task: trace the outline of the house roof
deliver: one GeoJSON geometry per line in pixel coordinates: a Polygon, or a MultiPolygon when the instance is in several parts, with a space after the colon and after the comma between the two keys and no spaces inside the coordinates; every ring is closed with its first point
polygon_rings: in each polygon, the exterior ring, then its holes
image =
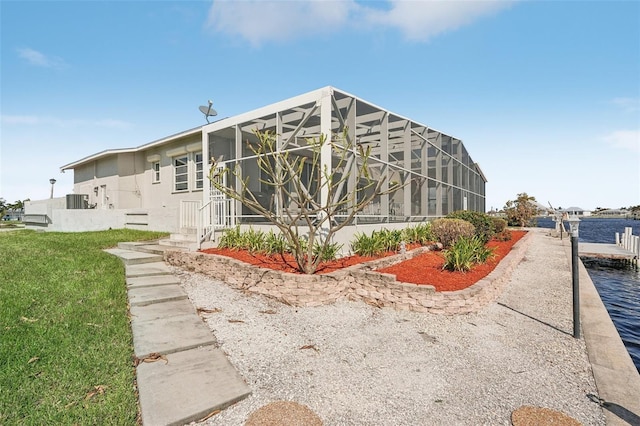
{"type": "Polygon", "coordinates": [[[180,138],[201,133],[203,125],[178,133],[144,144],[134,148],[109,149],[96,153],[60,167],[61,172],[74,169],[87,163],[113,155],[127,153],[137,152],[168,143],[180,138]]]}
{"type": "MultiPolygon", "coordinates": [[[[424,131],[424,136],[419,136],[424,140],[434,134],[438,134],[462,142],[461,140],[420,123],[392,112],[331,86],[327,86],[322,88],[287,99],[234,116],[226,118],[148,143],[135,148],[115,149],[106,150],[65,165],[61,167],[61,171],[73,169],[93,161],[116,154],[142,151],[160,145],[168,143],[185,136],[193,135],[203,132],[208,133],[229,128],[235,125],[266,125],[269,120],[276,122],[275,113],[282,113],[279,119],[284,123],[287,118],[291,121],[282,125],[287,127],[286,131],[293,135],[301,125],[302,117],[310,115],[310,111],[320,107],[321,101],[331,94],[335,108],[343,108],[351,101],[357,102],[366,122],[374,122],[384,115],[392,116],[394,120],[389,122],[389,133],[393,127],[395,134],[403,131],[404,123],[412,123],[411,127],[413,130],[414,125],[424,131]]],[[[469,167],[474,167],[485,182],[487,180],[478,163],[474,163],[469,156],[469,167]]],[[[369,130],[366,126],[355,130],[363,133],[359,135],[361,141],[367,139],[369,130]]],[[[314,123],[315,126],[319,132],[319,123],[314,123]]]]}

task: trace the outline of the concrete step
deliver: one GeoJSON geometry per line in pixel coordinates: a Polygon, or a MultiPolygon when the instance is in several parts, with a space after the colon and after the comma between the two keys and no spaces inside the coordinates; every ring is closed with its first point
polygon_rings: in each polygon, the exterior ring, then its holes
{"type": "Polygon", "coordinates": [[[174,284],[168,285],[132,288],[128,289],[129,302],[131,306],[141,306],[175,300],[188,299],[186,294],[180,285],[174,284]]]}
{"type": "Polygon", "coordinates": [[[152,254],[163,255],[165,251],[170,250],[187,251],[187,248],[175,245],[159,244],[159,242],[153,242],[155,243],[147,242],[142,243],[130,242],[118,243],[118,248],[139,252],[152,254]]]}
{"type": "Polygon", "coordinates": [[[105,249],[104,251],[118,257],[122,260],[125,265],[134,265],[157,262],[162,261],[163,257],[160,255],[155,254],[145,253],[118,248],[111,249],[105,249]]]}
{"type": "Polygon", "coordinates": [[[145,264],[129,265],[125,265],[125,269],[126,277],[130,278],[146,276],[169,275],[171,274],[171,269],[163,262],[159,261],[157,262],[149,263],[145,264]]]}
{"type": "Polygon", "coordinates": [[[141,363],[137,368],[137,380],[142,420],[143,425],[180,425],[199,420],[217,410],[221,410],[245,398],[250,394],[250,390],[235,369],[229,362],[222,351],[211,346],[166,355],[167,362],[161,359],[151,363],[141,363]]]}
{"type": "Polygon", "coordinates": [[[141,306],[131,306],[130,309],[131,318],[132,322],[142,321],[159,320],[174,316],[180,316],[192,314],[197,314],[191,302],[187,299],[180,299],[182,300],[171,301],[141,306]]]}
{"type": "Polygon", "coordinates": [[[175,240],[196,241],[196,237],[197,233],[196,229],[187,229],[177,233],[172,233],[170,234],[170,238],[171,240],[175,240]]]}
{"type": "Polygon", "coordinates": [[[156,275],[154,276],[142,276],[136,277],[126,278],[126,284],[129,289],[145,287],[151,287],[167,285],[171,285],[180,284],[179,279],[172,275],[156,275]]]}
{"type": "Polygon", "coordinates": [[[189,240],[181,240],[163,239],[158,242],[162,245],[177,248],[181,248],[189,251],[193,251],[197,250],[197,243],[195,239],[191,241],[189,240]]]}
{"type": "Polygon", "coordinates": [[[148,320],[142,320],[138,318],[132,323],[132,331],[134,342],[134,355],[140,359],[148,357],[152,353],[169,354],[208,345],[215,345],[217,341],[209,329],[194,311],[188,314],[169,316],[148,320]]]}

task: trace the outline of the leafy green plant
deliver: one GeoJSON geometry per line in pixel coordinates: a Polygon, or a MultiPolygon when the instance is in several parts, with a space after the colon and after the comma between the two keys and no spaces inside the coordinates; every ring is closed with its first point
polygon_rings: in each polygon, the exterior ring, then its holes
{"type": "Polygon", "coordinates": [[[265,234],[261,231],[257,231],[250,227],[243,235],[242,242],[242,248],[247,250],[252,253],[265,252],[265,234]]]}
{"type": "Polygon", "coordinates": [[[499,241],[510,241],[512,238],[512,234],[510,230],[506,229],[503,230],[503,231],[495,235],[494,238],[495,239],[499,241]]]}
{"type": "Polygon", "coordinates": [[[426,222],[425,223],[421,223],[414,226],[410,226],[402,230],[402,239],[405,243],[410,244],[416,243],[421,245],[425,245],[430,242],[433,242],[435,239],[431,232],[431,227],[430,223],[426,222]]]}
{"type": "Polygon", "coordinates": [[[271,230],[265,235],[264,242],[264,251],[268,254],[284,254],[287,250],[287,243],[282,234],[276,234],[271,230]]]}
{"type": "Polygon", "coordinates": [[[465,237],[457,239],[455,243],[444,253],[445,259],[444,269],[463,272],[469,271],[474,265],[484,263],[494,255],[493,250],[485,246],[485,244],[479,237],[475,236],[471,238],[465,237]]]}
{"type": "Polygon", "coordinates": [[[316,243],[314,246],[314,256],[318,256],[323,262],[328,261],[334,260],[337,256],[341,249],[343,245],[342,244],[334,243],[323,245],[316,243]]]}
{"type": "Polygon", "coordinates": [[[412,226],[405,228],[402,230],[402,241],[403,241],[408,244],[412,244],[417,242],[418,238],[417,228],[415,227],[410,227],[412,226]]]}
{"type": "Polygon", "coordinates": [[[447,218],[441,218],[433,221],[431,225],[431,230],[438,241],[442,243],[445,248],[452,246],[461,237],[470,238],[475,235],[475,227],[470,222],[461,219],[447,218]]]}
{"type": "Polygon", "coordinates": [[[501,218],[496,217],[492,217],[491,219],[493,223],[493,227],[496,234],[500,234],[501,233],[506,229],[507,225],[508,225],[506,220],[501,218]]]}
{"type": "Polygon", "coordinates": [[[461,219],[471,223],[475,229],[475,235],[485,242],[488,242],[493,236],[495,234],[494,223],[491,217],[485,213],[481,212],[465,210],[461,210],[450,213],[446,217],[448,218],[461,219]]]}
{"type": "Polygon", "coordinates": [[[420,223],[413,228],[415,232],[415,242],[416,242],[422,245],[426,245],[428,243],[435,241],[435,236],[434,236],[431,228],[431,224],[427,222],[423,223],[420,223]]]}
{"type": "Polygon", "coordinates": [[[473,247],[468,242],[468,238],[459,238],[450,249],[446,250],[444,254],[445,262],[443,268],[452,271],[457,271],[464,272],[468,271],[472,268],[474,261],[473,247]]]}
{"type": "Polygon", "coordinates": [[[380,238],[384,247],[383,251],[395,251],[399,250],[400,244],[403,240],[404,235],[402,230],[393,230],[384,229],[377,231],[373,231],[374,237],[380,238]]]}
{"type": "Polygon", "coordinates": [[[239,250],[243,244],[243,235],[241,231],[239,226],[233,228],[225,229],[217,244],[218,248],[225,248],[239,250]]]}
{"type": "Polygon", "coordinates": [[[355,235],[355,240],[351,244],[351,248],[354,253],[363,256],[374,256],[379,254],[385,251],[385,244],[384,240],[380,236],[380,235],[374,232],[371,236],[363,233],[359,233],[355,235]]]}

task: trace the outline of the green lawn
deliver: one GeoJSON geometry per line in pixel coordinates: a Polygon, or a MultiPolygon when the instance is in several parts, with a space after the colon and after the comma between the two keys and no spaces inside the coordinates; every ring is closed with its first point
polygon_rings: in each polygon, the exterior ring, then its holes
{"type": "Polygon", "coordinates": [[[128,318],[124,268],[120,260],[102,251],[120,242],[159,238],[162,234],[130,230],[112,230],[101,232],[79,233],[38,233],[30,231],[0,232],[0,424],[58,424],[131,425],[136,423],[138,414],[131,333],[128,318]]]}

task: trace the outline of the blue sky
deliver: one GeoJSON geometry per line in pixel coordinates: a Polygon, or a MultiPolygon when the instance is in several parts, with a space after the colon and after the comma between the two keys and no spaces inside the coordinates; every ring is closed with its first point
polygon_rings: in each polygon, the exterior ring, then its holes
{"type": "Polygon", "coordinates": [[[133,147],[206,123],[197,107],[212,99],[220,117],[230,116],[330,85],[463,140],[472,158],[479,163],[487,177],[487,208],[499,208],[522,191],[556,207],[620,207],[640,204],[640,1],[448,1],[337,1],[208,2],[136,1],[4,1],[0,2],[1,50],[0,196],[8,201],[49,198],[49,178],[56,178],[55,196],[72,193],[73,173],[60,174],[58,167],[105,149],[133,147]]]}

